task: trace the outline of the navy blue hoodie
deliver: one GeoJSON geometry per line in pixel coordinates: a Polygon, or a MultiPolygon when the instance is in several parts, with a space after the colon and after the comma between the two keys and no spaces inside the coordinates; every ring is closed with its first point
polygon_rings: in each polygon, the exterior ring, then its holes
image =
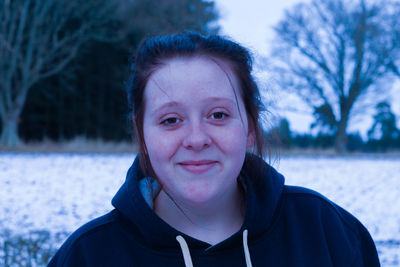
{"type": "Polygon", "coordinates": [[[355,217],[321,195],[311,190],[299,187],[284,185],[284,177],[263,161],[254,156],[247,155],[240,176],[240,183],[244,189],[246,201],[246,211],[243,226],[239,231],[227,239],[213,246],[184,234],[173,228],[156,215],[144,198],[139,188],[139,180],[143,178],[137,158],[129,170],[126,180],[111,202],[115,208],[109,213],[86,224],[72,234],[53,257],[48,266],[190,266],[192,260],[194,266],[284,266],[380,266],[374,242],[366,229],[355,217]],[[182,240],[178,243],[177,236],[182,240]]]}

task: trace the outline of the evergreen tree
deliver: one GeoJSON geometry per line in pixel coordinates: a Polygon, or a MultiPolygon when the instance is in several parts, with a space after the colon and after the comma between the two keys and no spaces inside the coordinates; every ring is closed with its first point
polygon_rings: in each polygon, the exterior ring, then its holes
{"type": "Polygon", "coordinates": [[[374,118],[374,122],[371,128],[368,132],[369,141],[370,145],[375,144],[379,148],[386,150],[389,148],[394,148],[397,141],[400,137],[400,131],[396,125],[396,118],[394,114],[391,110],[390,104],[386,102],[381,102],[376,105],[376,113],[373,118],[374,118]]]}

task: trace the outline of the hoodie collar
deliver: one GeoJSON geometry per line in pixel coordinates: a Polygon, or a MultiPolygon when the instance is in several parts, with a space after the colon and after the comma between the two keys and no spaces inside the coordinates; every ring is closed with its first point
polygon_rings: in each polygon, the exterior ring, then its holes
{"type": "Polygon", "coordinates": [[[138,156],[128,170],[126,180],[112,200],[112,205],[118,210],[131,222],[133,227],[140,233],[139,239],[148,246],[155,248],[176,248],[176,236],[182,235],[192,249],[203,249],[214,250],[223,247],[229,246],[233,243],[237,243],[236,239],[241,240],[241,234],[244,229],[248,229],[249,235],[249,241],[267,231],[273,220],[279,203],[283,188],[284,180],[283,176],[278,173],[261,159],[251,154],[247,154],[240,176],[240,180],[245,192],[246,204],[246,210],[244,222],[241,230],[226,240],[210,248],[210,245],[206,243],[186,235],[175,229],[162,220],[152,209],[147,203],[146,196],[141,192],[140,183],[144,176],[140,169],[138,156]]]}

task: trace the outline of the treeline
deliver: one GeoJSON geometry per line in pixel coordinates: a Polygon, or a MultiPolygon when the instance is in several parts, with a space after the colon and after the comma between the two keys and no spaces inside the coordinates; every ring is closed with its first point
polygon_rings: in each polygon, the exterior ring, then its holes
{"type": "MultiPolygon", "coordinates": [[[[400,130],[396,124],[396,115],[392,112],[390,104],[386,102],[380,102],[376,107],[376,111],[373,124],[367,133],[367,138],[365,141],[359,133],[353,133],[347,134],[347,151],[378,152],[384,152],[396,150],[400,150],[400,130]]],[[[272,145],[277,145],[285,149],[293,149],[297,148],[302,149],[327,149],[334,148],[335,142],[335,135],[333,132],[329,133],[320,132],[316,135],[308,134],[300,134],[291,131],[289,121],[284,118],[280,120],[279,125],[278,125],[270,130],[266,134],[272,145]]]]}

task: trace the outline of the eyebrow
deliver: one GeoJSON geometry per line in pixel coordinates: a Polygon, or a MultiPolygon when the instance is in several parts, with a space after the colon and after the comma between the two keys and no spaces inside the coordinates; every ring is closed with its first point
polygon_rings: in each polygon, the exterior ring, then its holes
{"type": "MultiPolygon", "coordinates": [[[[228,98],[222,97],[208,97],[210,98],[206,98],[204,101],[209,103],[210,102],[224,102],[229,104],[233,106],[236,106],[235,101],[232,100],[228,98]]],[[[173,107],[177,107],[181,105],[180,103],[175,101],[171,101],[164,104],[159,107],[152,112],[154,114],[156,114],[162,110],[168,108],[173,107]]]]}
{"type": "Polygon", "coordinates": [[[175,107],[179,106],[179,103],[175,101],[170,101],[172,102],[168,102],[162,105],[153,111],[152,113],[155,114],[159,112],[164,109],[171,107],[175,107]]]}
{"type": "Polygon", "coordinates": [[[209,97],[211,98],[207,98],[206,100],[208,103],[221,102],[225,104],[231,105],[233,107],[231,108],[236,107],[236,101],[233,100],[228,98],[220,97],[209,97]]]}

